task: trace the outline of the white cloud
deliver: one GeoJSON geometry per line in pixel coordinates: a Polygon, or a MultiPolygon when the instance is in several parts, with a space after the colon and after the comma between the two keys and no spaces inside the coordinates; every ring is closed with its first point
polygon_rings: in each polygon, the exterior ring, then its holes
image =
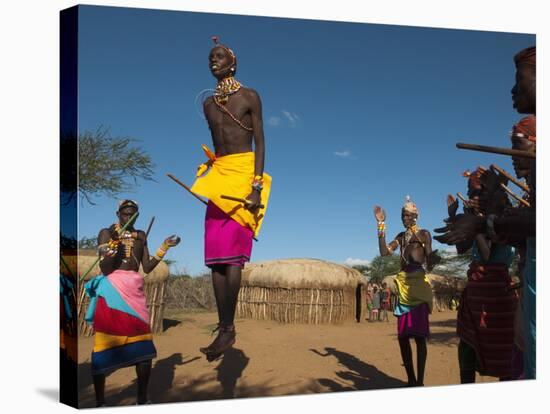
{"type": "Polygon", "coordinates": [[[370,263],[370,261],[366,259],[354,258],[347,258],[344,262],[345,265],[352,266],[360,265],[364,266],[368,266],[370,263]]]}
{"type": "Polygon", "coordinates": [[[281,118],[276,116],[272,116],[268,119],[268,124],[271,126],[275,126],[273,127],[280,125],[281,119],[281,118]]]}
{"type": "Polygon", "coordinates": [[[352,155],[350,150],[346,150],[342,151],[335,151],[333,154],[339,157],[344,158],[348,158],[352,155]]]}
{"type": "Polygon", "coordinates": [[[283,114],[288,120],[290,124],[293,128],[300,119],[298,115],[289,111],[283,109],[281,112],[283,113],[283,114]]]}

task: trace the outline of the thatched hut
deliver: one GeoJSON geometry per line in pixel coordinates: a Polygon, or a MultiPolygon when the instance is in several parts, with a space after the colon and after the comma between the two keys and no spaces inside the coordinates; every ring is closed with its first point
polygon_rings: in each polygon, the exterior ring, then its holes
{"type": "MultiPolygon", "coordinates": [[[[152,272],[146,275],[141,267],[139,272],[144,278],[144,292],[146,296],[150,315],[150,324],[153,333],[158,333],[162,332],[163,326],[164,302],[164,296],[169,275],[169,270],[167,264],[161,261],[152,272]]],[[[79,286],[77,308],[78,306],[78,326],[80,335],[89,336],[93,334],[93,329],[84,320],[88,305],[89,299],[83,288],[85,282],[102,273],[98,264],[96,264],[84,280],[79,286]]],[[[80,277],[94,262],[97,258],[97,250],[81,250],[78,251],[78,273],[80,277]]],[[[69,266],[75,269],[76,258],[73,256],[63,256],[69,266]]],[[[66,272],[64,268],[61,271],[66,272]]]]}
{"type": "MultiPolygon", "coordinates": [[[[435,274],[428,274],[427,276],[433,291],[433,310],[442,311],[448,309],[452,298],[460,295],[466,284],[466,279],[462,278],[447,276],[443,276],[435,274]]],[[[385,276],[382,282],[387,284],[392,292],[392,293],[396,294],[396,289],[394,281],[396,276],[395,275],[385,276]]]]}
{"type": "Polygon", "coordinates": [[[364,309],[364,277],[359,271],[342,265],[315,259],[284,259],[248,264],[244,268],[238,302],[237,313],[239,317],[256,319],[271,320],[286,323],[304,323],[313,324],[332,323],[337,324],[345,321],[362,320],[364,309]]]}

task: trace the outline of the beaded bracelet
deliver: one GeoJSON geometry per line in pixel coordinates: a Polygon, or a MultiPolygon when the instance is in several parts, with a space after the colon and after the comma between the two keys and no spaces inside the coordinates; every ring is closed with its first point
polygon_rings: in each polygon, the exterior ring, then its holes
{"type": "Polygon", "coordinates": [[[158,260],[158,261],[162,261],[167,252],[170,247],[170,246],[163,242],[161,246],[158,249],[155,255],[154,254],[154,258],[158,260]]]}
{"type": "Polygon", "coordinates": [[[378,221],[377,227],[378,237],[380,238],[385,236],[385,229],[386,231],[385,222],[383,221],[379,222],[378,221]]]}

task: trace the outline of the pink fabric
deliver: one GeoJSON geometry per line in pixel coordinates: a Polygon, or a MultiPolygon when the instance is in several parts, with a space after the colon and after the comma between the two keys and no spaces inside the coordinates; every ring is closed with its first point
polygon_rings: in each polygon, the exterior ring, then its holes
{"type": "Polygon", "coordinates": [[[143,289],[143,277],[138,272],[118,269],[107,276],[108,280],[118,292],[124,301],[139,315],[141,319],[147,323],[149,323],[149,314],[147,306],[146,299],[143,289]]]}
{"type": "Polygon", "coordinates": [[[243,266],[245,262],[249,261],[252,249],[253,231],[247,227],[244,227],[232,219],[214,204],[209,202],[206,210],[205,229],[205,262],[206,266],[212,266],[220,264],[240,266],[243,266]]]}
{"type": "Polygon", "coordinates": [[[397,322],[398,332],[398,338],[413,337],[422,337],[426,338],[429,337],[429,307],[427,303],[423,303],[416,306],[406,313],[402,315],[398,316],[397,322]]]}

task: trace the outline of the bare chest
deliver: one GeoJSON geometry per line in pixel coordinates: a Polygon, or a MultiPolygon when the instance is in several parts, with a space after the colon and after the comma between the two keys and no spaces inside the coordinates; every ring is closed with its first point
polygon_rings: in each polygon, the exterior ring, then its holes
{"type": "Polygon", "coordinates": [[[224,126],[228,124],[231,125],[235,123],[235,120],[230,118],[235,118],[240,121],[246,122],[248,120],[250,112],[250,105],[244,96],[235,94],[235,95],[229,97],[228,101],[224,105],[217,103],[211,98],[205,106],[205,115],[210,128],[214,130],[224,126]]]}

